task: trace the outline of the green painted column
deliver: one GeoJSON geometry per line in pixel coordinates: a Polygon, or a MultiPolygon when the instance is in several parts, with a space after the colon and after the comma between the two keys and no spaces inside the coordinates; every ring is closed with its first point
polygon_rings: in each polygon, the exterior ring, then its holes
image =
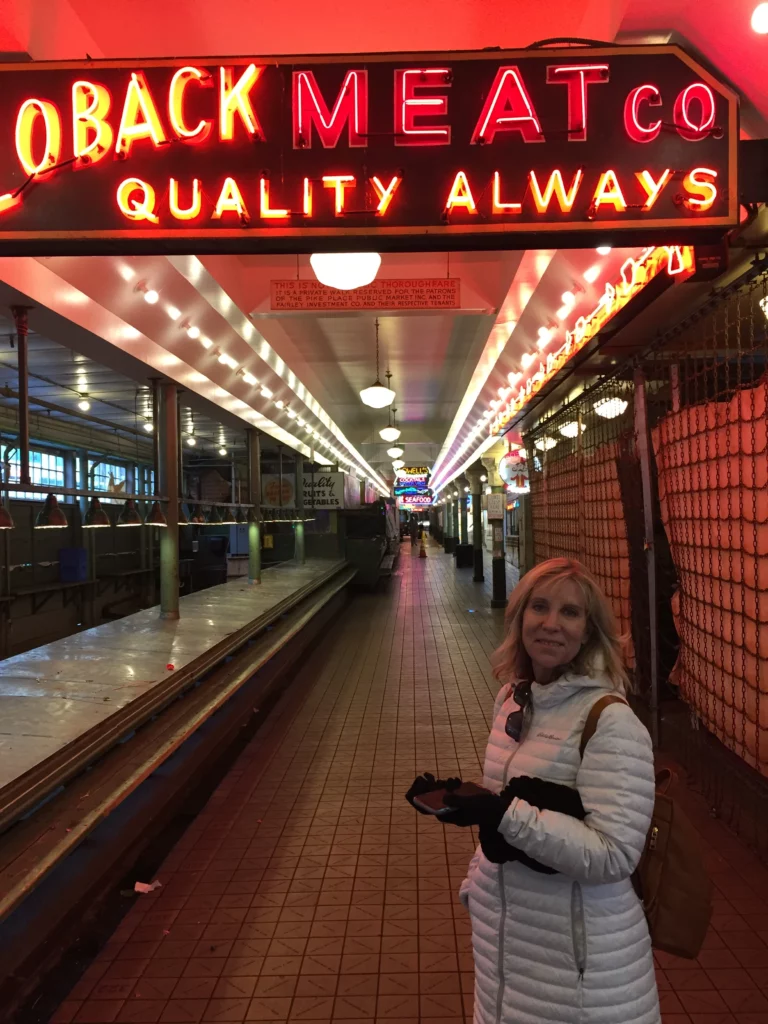
{"type": "Polygon", "coordinates": [[[177,389],[174,383],[162,383],[159,394],[160,415],[157,427],[159,434],[159,493],[169,499],[164,509],[167,527],[161,527],[160,548],[160,618],[165,619],[179,619],[179,613],[179,498],[177,389]]]}
{"type": "Polygon", "coordinates": [[[249,569],[248,576],[250,585],[256,585],[261,583],[261,510],[260,435],[256,428],[249,428],[247,432],[248,454],[248,480],[249,502],[253,506],[249,511],[248,536],[249,569]]]}

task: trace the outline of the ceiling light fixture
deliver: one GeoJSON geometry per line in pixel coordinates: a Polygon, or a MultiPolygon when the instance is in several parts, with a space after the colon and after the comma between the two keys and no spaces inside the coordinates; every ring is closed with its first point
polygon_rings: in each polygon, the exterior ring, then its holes
{"type": "Polygon", "coordinates": [[[149,288],[145,281],[141,281],[136,285],[135,290],[138,293],[142,294],[144,301],[151,305],[156,304],[159,298],[159,293],[154,289],[149,288]]]}
{"type": "Polygon", "coordinates": [[[535,447],[541,451],[548,451],[554,448],[558,443],[556,439],[548,436],[544,436],[535,441],[535,447]]]}
{"type": "Polygon", "coordinates": [[[131,498],[125,500],[123,508],[119,514],[116,525],[119,527],[130,527],[143,525],[143,520],[136,507],[135,500],[131,498]]]}
{"type": "Polygon", "coordinates": [[[110,520],[102,506],[100,500],[94,497],[91,500],[82,523],[83,528],[106,528],[111,526],[110,520]]]}
{"type": "Polygon", "coordinates": [[[191,446],[195,446],[196,444],[196,438],[192,435],[191,435],[187,437],[186,441],[187,445],[191,446]]]}
{"type": "Polygon", "coordinates": [[[395,393],[392,389],[381,384],[379,377],[379,321],[376,317],[375,324],[376,350],[376,378],[374,384],[360,391],[360,397],[363,404],[376,409],[382,408],[391,404],[395,397],[395,393]]]}
{"type": "Polygon", "coordinates": [[[218,453],[220,456],[224,457],[227,455],[227,451],[226,447],[223,446],[219,448],[218,453]]]}
{"type": "Polygon", "coordinates": [[[181,311],[175,307],[169,306],[167,309],[168,316],[175,322],[181,315],[181,311]]]}
{"type": "Polygon", "coordinates": [[[400,459],[395,459],[392,463],[392,468],[396,471],[402,468],[406,464],[400,459]]]}
{"type": "Polygon", "coordinates": [[[387,455],[394,459],[398,459],[404,454],[404,450],[397,446],[387,449],[387,455]]]}
{"type": "Polygon", "coordinates": [[[154,428],[153,427],[153,422],[150,420],[146,420],[143,425],[143,429],[148,433],[152,433],[154,428]]]}
{"type": "MultiPolygon", "coordinates": [[[[397,441],[400,436],[401,432],[393,420],[396,408],[388,407],[388,425],[379,431],[379,436],[386,442],[391,443],[397,441]]],[[[386,375],[389,388],[391,381],[391,372],[388,370],[386,375]]]]}
{"type": "Polygon", "coordinates": [[[591,284],[595,282],[600,274],[600,270],[599,266],[595,265],[586,270],[583,275],[585,281],[591,284]]]}
{"type": "Polygon", "coordinates": [[[194,340],[200,337],[200,331],[199,327],[192,325],[187,327],[186,332],[189,338],[194,340]]]}
{"type": "Polygon", "coordinates": [[[758,34],[768,34],[768,3],[763,2],[757,5],[754,10],[751,17],[751,26],[753,31],[758,34]]]}
{"type": "Polygon", "coordinates": [[[596,252],[601,256],[607,256],[612,251],[612,247],[609,245],[601,245],[596,248],[596,252]]]}
{"type": "MultiPolygon", "coordinates": [[[[578,421],[572,421],[565,424],[558,429],[561,435],[567,438],[576,438],[579,431],[579,426],[578,421]]],[[[582,423],[581,428],[582,433],[586,429],[586,425],[582,423]]]]}
{"type": "Polygon", "coordinates": [[[603,418],[610,419],[616,418],[624,413],[629,405],[627,401],[617,397],[608,397],[600,400],[593,405],[594,411],[603,418]]]}
{"type": "Polygon", "coordinates": [[[81,394],[81,399],[78,403],[78,407],[81,411],[86,412],[91,408],[90,403],[88,399],[87,393],[81,394]]]}
{"type": "Polygon", "coordinates": [[[43,507],[37,515],[34,526],[35,529],[43,529],[66,528],[69,524],[64,513],[59,506],[56,496],[51,492],[47,496],[43,507]]]}
{"type": "Polygon", "coordinates": [[[266,386],[262,386],[261,393],[261,397],[268,399],[271,399],[273,396],[273,392],[266,386]]]}
{"type": "Polygon", "coordinates": [[[251,373],[246,371],[242,375],[245,383],[251,386],[256,386],[259,382],[251,373]]]}
{"type": "Polygon", "coordinates": [[[377,253],[332,253],[330,254],[314,254],[310,256],[310,264],[318,281],[325,286],[339,290],[353,290],[368,285],[375,279],[381,264],[381,256],[377,253]]]}

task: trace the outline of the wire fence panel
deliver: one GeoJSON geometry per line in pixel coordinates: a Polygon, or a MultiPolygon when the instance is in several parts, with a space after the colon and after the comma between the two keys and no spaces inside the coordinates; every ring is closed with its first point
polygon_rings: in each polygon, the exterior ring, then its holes
{"type": "Polygon", "coordinates": [[[657,468],[660,509],[680,583],[672,607],[680,640],[680,656],[671,677],[704,726],[748,764],[768,776],[768,663],[768,486],[766,336],[766,283],[763,275],[727,299],[650,360],[649,384],[659,416],[652,433],[657,468]]]}
{"type": "Polygon", "coordinates": [[[609,598],[626,643],[626,657],[630,668],[634,663],[634,652],[631,599],[630,554],[622,493],[621,466],[632,446],[632,385],[614,381],[607,388],[591,392],[589,399],[570,406],[538,426],[524,438],[531,465],[530,479],[535,560],[562,557],[578,559],[593,573],[609,598]]]}

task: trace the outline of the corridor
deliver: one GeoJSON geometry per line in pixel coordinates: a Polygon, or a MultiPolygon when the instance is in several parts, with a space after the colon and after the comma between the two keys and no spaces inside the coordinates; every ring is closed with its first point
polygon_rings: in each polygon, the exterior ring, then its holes
{"type": "MultiPolygon", "coordinates": [[[[402,796],[419,770],[478,779],[496,688],[487,659],[499,640],[504,614],[489,610],[489,571],[484,585],[471,583],[471,571],[455,571],[453,559],[430,542],[426,561],[405,544],[396,574],[377,593],[354,596],[338,626],[314,652],[273,713],[156,874],[163,887],[139,900],[52,1019],[52,1024],[119,1022],[373,1021],[403,1024],[471,1022],[473,976],[468,917],[455,896],[474,846],[471,834],[416,815],[402,796]]],[[[709,860],[718,889],[713,929],[697,962],[658,957],[664,1024],[766,1024],[768,1020],[768,872],[690,795],[694,820],[707,839],[709,860]]]]}

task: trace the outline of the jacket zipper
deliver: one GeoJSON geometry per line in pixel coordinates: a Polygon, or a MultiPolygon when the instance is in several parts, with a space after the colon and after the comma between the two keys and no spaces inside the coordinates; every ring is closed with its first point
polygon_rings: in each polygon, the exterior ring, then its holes
{"type": "Polygon", "coordinates": [[[583,896],[581,885],[574,880],[572,887],[571,900],[571,921],[573,952],[579,979],[583,980],[586,967],[586,933],[583,903],[583,896]]]}
{"type": "MultiPolygon", "coordinates": [[[[499,886],[501,905],[498,950],[498,958],[497,967],[499,975],[499,985],[497,997],[496,1018],[496,1024],[501,1024],[505,986],[504,961],[504,936],[507,910],[504,874],[504,864],[499,864],[498,869],[499,886]]],[[[530,714],[528,706],[524,712],[524,717],[520,740],[515,748],[505,763],[502,775],[502,789],[506,787],[509,767],[517,752],[530,722],[530,714]]]]}

